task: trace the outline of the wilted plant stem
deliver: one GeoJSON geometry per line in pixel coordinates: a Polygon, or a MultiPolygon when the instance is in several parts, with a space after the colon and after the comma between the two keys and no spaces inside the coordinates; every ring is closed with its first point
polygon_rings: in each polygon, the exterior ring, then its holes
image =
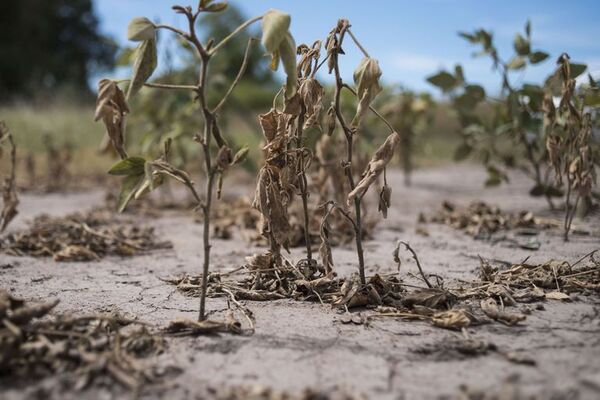
{"type": "Polygon", "coordinates": [[[307,255],[307,259],[310,264],[312,261],[312,254],[311,241],[309,229],[310,222],[309,221],[308,198],[308,185],[306,176],[304,154],[304,149],[305,149],[303,141],[304,110],[303,109],[298,118],[297,124],[296,137],[297,142],[296,146],[299,151],[298,155],[299,177],[298,175],[299,183],[299,189],[302,200],[304,221],[304,233],[307,255]]]}
{"type": "MultiPolygon", "coordinates": [[[[353,149],[353,140],[354,132],[347,124],[341,110],[340,100],[341,98],[341,91],[344,86],[340,73],[338,63],[339,53],[337,49],[333,52],[334,61],[333,63],[336,82],[334,105],[335,114],[344,132],[347,144],[346,148],[347,152],[346,161],[344,168],[351,191],[355,189],[355,184],[352,171],[353,149]]],[[[354,197],[355,215],[355,222],[354,226],[357,255],[359,264],[359,276],[362,284],[366,284],[365,270],[364,265],[364,253],[362,243],[362,229],[361,206],[361,196],[354,197]]],[[[346,30],[342,30],[339,35],[338,49],[341,47],[346,30]]]]}

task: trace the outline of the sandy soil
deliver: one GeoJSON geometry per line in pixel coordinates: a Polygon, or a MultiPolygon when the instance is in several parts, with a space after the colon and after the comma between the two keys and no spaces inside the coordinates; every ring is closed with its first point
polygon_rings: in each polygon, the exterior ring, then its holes
{"type": "MultiPolygon", "coordinates": [[[[563,394],[565,398],[600,399],[600,298],[580,296],[570,302],[546,301],[543,311],[536,311],[521,325],[515,327],[493,324],[468,329],[472,336],[492,342],[504,351],[515,351],[537,361],[537,366],[514,364],[495,353],[467,359],[458,354],[440,352],[424,355],[415,350],[461,335],[420,322],[407,322],[391,319],[377,319],[369,327],[337,323],[337,312],[328,306],[284,300],[246,303],[256,316],[256,333],[251,336],[217,336],[170,339],[168,349],[160,358],[160,364],[178,366],[182,371],[168,387],[148,389],[143,398],[203,399],[208,386],[247,384],[259,384],[296,393],[307,387],[326,390],[337,387],[375,399],[427,399],[454,395],[461,384],[480,389],[497,389],[509,375],[518,374],[524,392],[540,394],[544,398],[563,394]]],[[[533,261],[545,261],[552,258],[573,261],[600,245],[599,236],[574,236],[571,242],[564,244],[559,231],[547,231],[540,234],[541,250],[533,251],[516,248],[508,242],[492,243],[476,240],[444,226],[428,225],[430,236],[416,235],[415,230],[418,212],[433,212],[444,198],[463,205],[480,198],[510,211],[526,209],[550,217],[545,201],[527,196],[530,181],[515,175],[508,186],[483,190],[484,174],[477,168],[461,165],[416,172],[411,190],[404,188],[401,173],[388,174],[394,190],[389,218],[379,225],[375,238],[365,244],[368,273],[395,271],[391,255],[397,240],[409,241],[419,255],[425,270],[445,277],[447,287],[458,279],[474,279],[478,265],[477,256],[516,262],[528,257],[533,261]]],[[[158,278],[200,272],[201,227],[185,216],[172,215],[144,221],[174,243],[174,249],[131,258],[109,258],[93,263],[56,263],[46,259],[17,258],[0,254],[0,265],[13,264],[0,270],[0,285],[25,298],[33,299],[60,298],[59,312],[118,311],[161,326],[176,317],[196,318],[197,299],[185,296],[158,278]]],[[[96,388],[80,393],[70,391],[55,377],[21,387],[0,380],[0,399],[46,398],[67,399],[98,398],[131,398],[129,394],[117,388],[96,388]]],[[[82,194],[23,196],[20,217],[10,230],[22,228],[26,220],[41,212],[59,215],[90,208],[102,203],[103,193],[91,192],[82,194]]],[[[238,240],[213,240],[213,270],[227,271],[239,266],[247,255],[263,250],[238,240]]],[[[341,275],[350,275],[356,268],[353,246],[333,249],[336,268],[341,275]]],[[[416,283],[408,274],[417,272],[415,265],[405,253],[402,270],[405,281],[416,283]]],[[[209,299],[209,310],[226,309],[225,300],[209,299]]],[[[583,227],[599,232],[600,218],[596,215],[583,227]]],[[[236,191],[252,193],[252,187],[237,186],[236,191]]],[[[295,250],[291,257],[299,257],[301,250],[295,250]]]]}

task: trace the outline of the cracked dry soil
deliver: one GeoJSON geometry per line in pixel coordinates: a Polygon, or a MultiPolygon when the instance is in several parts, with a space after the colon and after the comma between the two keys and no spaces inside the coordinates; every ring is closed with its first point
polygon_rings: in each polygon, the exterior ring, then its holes
{"type": "MultiPolygon", "coordinates": [[[[249,336],[207,336],[168,339],[168,348],[158,359],[159,364],[176,366],[183,371],[161,386],[147,388],[140,397],[151,399],[165,398],[184,399],[207,398],[206,388],[224,385],[258,384],[295,393],[307,388],[329,390],[336,387],[374,399],[407,399],[454,398],[460,385],[486,390],[500,387],[505,379],[518,373],[522,392],[546,398],[600,399],[600,299],[596,296],[579,295],[569,302],[549,300],[517,326],[491,324],[469,328],[472,337],[485,340],[506,351],[514,351],[536,361],[535,366],[512,363],[494,352],[470,358],[455,352],[435,349],[437,344],[459,337],[460,333],[434,327],[425,322],[378,318],[368,325],[343,325],[336,321],[338,313],[329,306],[285,300],[246,303],[256,316],[256,334],[249,336]]],[[[530,210],[541,216],[560,218],[560,214],[551,214],[544,200],[528,197],[529,181],[518,175],[513,176],[509,185],[483,190],[484,175],[477,167],[463,165],[418,171],[409,190],[403,186],[401,173],[393,171],[388,178],[393,188],[392,203],[388,218],[377,226],[374,239],[365,243],[367,274],[395,272],[396,266],[391,257],[397,240],[408,241],[417,252],[426,272],[444,276],[446,285],[475,278],[479,265],[478,256],[518,263],[529,256],[532,263],[555,259],[572,261],[600,246],[600,216],[594,214],[584,226],[595,234],[590,236],[574,235],[569,243],[564,243],[559,230],[542,231],[539,236],[541,247],[537,252],[516,248],[508,242],[493,243],[475,240],[463,233],[441,225],[427,224],[428,237],[415,233],[418,212],[434,212],[445,198],[463,206],[474,200],[482,200],[508,211],[530,210]]],[[[142,224],[154,226],[161,237],[172,241],[175,248],[129,258],[108,257],[98,262],[59,263],[47,258],[14,257],[0,254],[0,286],[25,299],[61,298],[57,312],[118,312],[161,326],[178,317],[196,318],[198,300],[183,294],[159,278],[198,273],[201,267],[201,226],[185,215],[167,214],[160,218],[139,218],[142,224]]],[[[54,398],[61,399],[131,398],[131,394],[118,387],[93,387],[84,392],[76,392],[63,385],[60,377],[49,377],[39,381],[16,385],[8,379],[0,380],[0,399],[54,398]]],[[[10,231],[24,228],[25,221],[42,212],[61,215],[103,204],[102,191],[66,195],[22,196],[21,213],[10,231]]],[[[212,249],[213,271],[227,271],[241,265],[245,257],[264,250],[235,237],[231,240],[214,240],[212,249]]],[[[353,245],[333,249],[336,271],[344,277],[356,269],[353,245]]],[[[405,282],[418,284],[416,266],[407,253],[403,257],[401,275],[405,282]]],[[[208,299],[209,310],[225,310],[226,299],[208,299]]],[[[252,186],[237,186],[235,192],[252,195],[252,186]]],[[[293,249],[292,260],[301,257],[302,249],[293,249]]]]}

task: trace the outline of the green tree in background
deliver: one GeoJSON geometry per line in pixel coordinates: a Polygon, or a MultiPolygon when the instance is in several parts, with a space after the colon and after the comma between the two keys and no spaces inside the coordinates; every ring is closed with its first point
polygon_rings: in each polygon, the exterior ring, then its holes
{"type": "Polygon", "coordinates": [[[66,87],[78,92],[89,93],[88,79],[93,75],[100,71],[112,68],[117,47],[113,41],[99,33],[98,20],[94,12],[91,0],[1,0],[0,8],[0,100],[9,100],[16,97],[28,99],[66,87]]]}

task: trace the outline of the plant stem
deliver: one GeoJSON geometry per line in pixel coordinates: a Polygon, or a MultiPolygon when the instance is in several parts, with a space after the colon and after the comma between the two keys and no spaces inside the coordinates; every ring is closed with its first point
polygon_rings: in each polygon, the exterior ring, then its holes
{"type": "Polygon", "coordinates": [[[203,245],[204,253],[199,315],[198,319],[201,321],[206,319],[205,307],[210,259],[210,216],[214,178],[214,170],[212,165],[210,149],[212,126],[214,122],[213,116],[207,106],[205,91],[207,78],[208,64],[211,56],[201,52],[201,64],[198,88],[199,94],[199,101],[201,106],[204,123],[204,130],[201,144],[203,148],[205,162],[206,186],[205,201],[202,206],[203,216],[203,245]]]}
{"type": "Polygon", "coordinates": [[[302,199],[304,219],[304,235],[307,254],[307,259],[310,265],[312,261],[312,256],[311,241],[309,229],[310,223],[309,219],[308,200],[309,193],[308,195],[307,181],[305,169],[303,136],[304,114],[304,105],[297,121],[296,139],[297,141],[296,146],[299,151],[297,160],[299,173],[298,180],[299,178],[299,189],[302,199]]]}
{"type": "MultiPolygon", "coordinates": [[[[346,29],[342,29],[339,35],[339,39],[338,48],[334,50],[333,54],[334,60],[334,70],[336,82],[334,108],[336,116],[341,125],[345,135],[347,143],[347,157],[345,171],[351,191],[355,189],[355,184],[352,171],[353,147],[353,140],[354,132],[347,124],[341,111],[340,101],[341,99],[341,91],[344,86],[340,73],[338,64],[339,56],[339,48],[341,48],[346,29]]],[[[359,274],[361,283],[366,284],[364,261],[364,255],[362,243],[362,230],[361,207],[361,196],[354,197],[355,215],[355,226],[354,224],[356,247],[359,265],[359,274]]]]}

